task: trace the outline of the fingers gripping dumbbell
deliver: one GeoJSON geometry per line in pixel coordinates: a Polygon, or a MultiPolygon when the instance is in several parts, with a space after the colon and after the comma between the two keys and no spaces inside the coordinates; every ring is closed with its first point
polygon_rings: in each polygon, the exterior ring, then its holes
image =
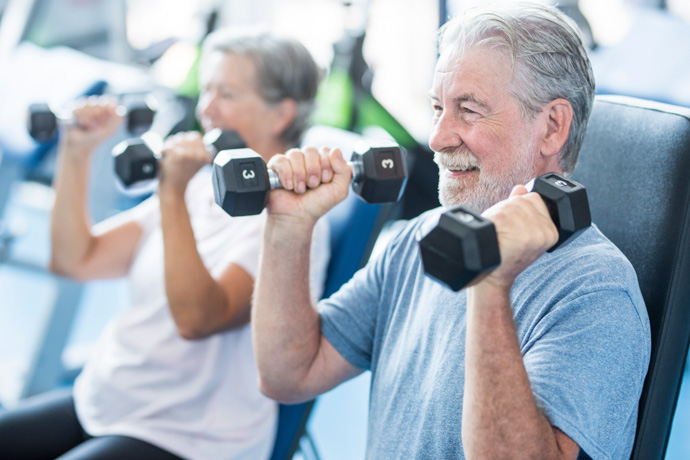
{"type": "MultiPolygon", "coordinates": [[[[141,138],[126,140],[118,144],[112,151],[114,158],[116,175],[125,187],[129,187],[138,182],[157,178],[159,155],[141,138]]],[[[203,141],[210,155],[215,156],[220,150],[243,148],[245,143],[235,131],[225,131],[218,129],[213,129],[204,135],[203,141]]]]}
{"type": "MultiPolygon", "coordinates": [[[[430,221],[421,228],[417,236],[424,270],[428,275],[455,291],[459,291],[478,276],[493,270],[501,263],[499,247],[495,227],[491,221],[466,209],[461,206],[457,206],[441,214],[437,221],[430,221]]],[[[532,190],[541,196],[559,233],[559,240],[547,251],[551,252],[591,225],[591,217],[585,188],[580,184],[555,173],[549,173],[536,178],[533,183],[532,190]]]]}
{"type": "MultiPolygon", "coordinates": [[[[39,142],[46,142],[52,139],[60,126],[73,126],[77,124],[73,116],[72,112],[58,113],[54,112],[47,103],[34,103],[29,106],[27,124],[27,128],[29,133],[32,138],[39,142]]],[[[133,101],[118,109],[127,117],[127,129],[131,134],[139,135],[148,130],[151,126],[155,115],[155,111],[147,101],[133,101]]]]}
{"type": "MultiPolygon", "coordinates": [[[[216,203],[232,216],[256,215],[261,213],[266,204],[269,190],[282,186],[276,173],[268,168],[263,158],[251,149],[243,149],[232,151],[222,151],[215,157],[213,168],[213,183],[216,203]]],[[[407,180],[407,170],[400,147],[392,143],[384,143],[378,146],[360,147],[354,151],[349,164],[353,170],[352,188],[366,203],[383,203],[396,201],[400,198],[407,180]]]]}

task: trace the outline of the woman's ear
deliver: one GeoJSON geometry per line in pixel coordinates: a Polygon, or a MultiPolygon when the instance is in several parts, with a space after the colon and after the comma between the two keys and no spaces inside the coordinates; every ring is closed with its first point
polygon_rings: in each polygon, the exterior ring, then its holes
{"type": "Polygon", "coordinates": [[[297,112],[297,102],[291,98],[286,98],[273,106],[273,119],[272,134],[277,137],[283,134],[293,121],[295,119],[297,112]]]}
{"type": "Polygon", "coordinates": [[[573,110],[569,101],[559,98],[546,105],[542,113],[545,115],[545,124],[544,135],[541,141],[541,149],[540,151],[543,156],[550,157],[556,155],[560,152],[568,137],[570,130],[573,117],[573,110]]]}

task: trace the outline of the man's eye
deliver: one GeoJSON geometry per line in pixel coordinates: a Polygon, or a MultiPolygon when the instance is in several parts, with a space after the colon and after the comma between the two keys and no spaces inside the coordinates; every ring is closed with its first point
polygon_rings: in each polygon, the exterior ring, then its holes
{"type": "Polygon", "coordinates": [[[462,108],[461,106],[461,112],[465,114],[474,114],[478,113],[468,108],[463,106],[462,108]]]}

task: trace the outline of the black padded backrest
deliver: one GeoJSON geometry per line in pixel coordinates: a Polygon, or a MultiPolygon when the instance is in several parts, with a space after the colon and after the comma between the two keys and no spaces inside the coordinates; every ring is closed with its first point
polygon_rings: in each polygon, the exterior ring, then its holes
{"type": "Polygon", "coordinates": [[[637,434],[631,459],[663,459],[680,386],[690,334],[690,241],[688,237],[690,222],[690,109],[625,97],[602,96],[596,98],[587,133],[573,178],[587,187],[593,220],[600,228],[627,256],[635,268],[650,318],[652,338],[652,356],[641,399],[637,434]]]}

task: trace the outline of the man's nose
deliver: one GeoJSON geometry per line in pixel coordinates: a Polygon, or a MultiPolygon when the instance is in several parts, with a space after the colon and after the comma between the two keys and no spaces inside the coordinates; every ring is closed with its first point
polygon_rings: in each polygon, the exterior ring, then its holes
{"type": "Polygon", "coordinates": [[[433,122],[432,130],[429,141],[430,148],[434,151],[442,151],[448,148],[455,148],[462,145],[461,127],[459,122],[446,112],[444,112],[433,122]]]}

